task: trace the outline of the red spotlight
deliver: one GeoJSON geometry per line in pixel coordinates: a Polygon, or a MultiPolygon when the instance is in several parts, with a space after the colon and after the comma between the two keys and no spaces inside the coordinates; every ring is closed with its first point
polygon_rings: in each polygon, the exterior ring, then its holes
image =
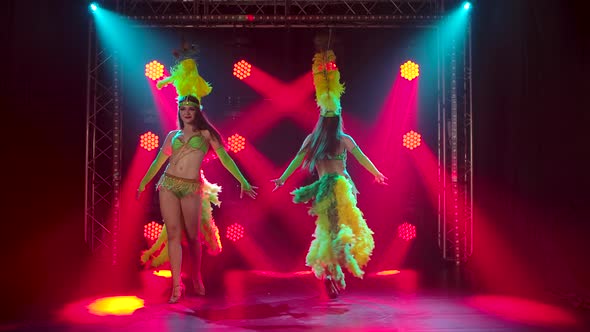
{"type": "Polygon", "coordinates": [[[153,80],[156,80],[160,78],[164,75],[164,66],[160,63],[155,60],[145,65],[145,76],[153,80]]]}
{"type": "Polygon", "coordinates": [[[218,156],[214,153],[208,153],[205,157],[203,161],[205,163],[207,163],[218,158],[218,156]]]}
{"type": "Polygon", "coordinates": [[[239,152],[245,148],[245,138],[238,134],[234,134],[228,138],[228,142],[229,150],[235,153],[239,152]]]}
{"type": "Polygon", "coordinates": [[[401,76],[406,79],[410,81],[419,76],[419,65],[411,61],[407,61],[407,62],[400,66],[401,76]]]}
{"type": "Polygon", "coordinates": [[[250,22],[254,21],[255,17],[253,16],[255,15],[250,14],[246,15],[246,17],[247,21],[251,21],[250,22]]]}
{"type": "Polygon", "coordinates": [[[241,80],[250,76],[251,74],[251,67],[252,67],[249,63],[244,60],[242,60],[234,64],[233,73],[233,75],[240,79],[241,80]]]}
{"type": "Polygon", "coordinates": [[[413,131],[413,130],[403,135],[403,146],[411,150],[415,149],[416,148],[421,145],[421,135],[416,132],[413,131]]]}
{"type": "Polygon", "coordinates": [[[155,149],[159,146],[159,137],[150,131],[148,131],[140,136],[140,146],[148,151],[155,149]]]}
{"type": "Polygon", "coordinates": [[[406,222],[402,223],[404,224],[399,225],[397,230],[398,232],[398,236],[402,239],[406,241],[408,241],[416,237],[416,227],[413,225],[406,222]]]}
{"type": "Polygon", "coordinates": [[[244,230],[243,226],[237,223],[233,223],[235,224],[230,225],[227,229],[226,237],[230,240],[234,242],[235,242],[240,239],[244,236],[244,230]]]}
{"type": "Polygon", "coordinates": [[[144,226],[144,237],[149,240],[153,241],[157,239],[162,231],[163,225],[160,224],[154,221],[151,221],[151,222],[145,225],[144,226]]]}

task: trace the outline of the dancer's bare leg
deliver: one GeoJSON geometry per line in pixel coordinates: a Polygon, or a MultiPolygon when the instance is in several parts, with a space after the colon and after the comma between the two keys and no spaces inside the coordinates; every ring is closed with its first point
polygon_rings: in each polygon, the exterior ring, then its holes
{"type": "Polygon", "coordinates": [[[161,213],[167,229],[168,237],[168,250],[171,268],[172,280],[172,294],[169,302],[174,303],[178,301],[182,295],[181,276],[182,249],[181,245],[182,235],[182,216],[180,200],[178,198],[175,194],[163,188],[159,192],[159,196],[161,213]]]}
{"type": "Polygon", "coordinates": [[[189,247],[189,252],[191,257],[192,275],[193,285],[196,293],[200,295],[205,295],[205,290],[202,279],[201,267],[202,247],[199,239],[201,215],[201,207],[202,203],[200,193],[195,193],[182,198],[181,200],[182,212],[189,247]]]}

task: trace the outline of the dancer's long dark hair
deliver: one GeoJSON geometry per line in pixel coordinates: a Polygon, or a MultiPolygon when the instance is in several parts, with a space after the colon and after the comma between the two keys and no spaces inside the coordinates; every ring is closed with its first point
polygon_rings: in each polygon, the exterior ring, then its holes
{"type": "MultiPolygon", "coordinates": [[[[179,99],[179,104],[187,101],[198,104],[197,108],[197,112],[195,112],[195,117],[191,124],[197,130],[208,130],[213,137],[223,146],[224,142],[219,132],[211,123],[207,118],[200,108],[200,102],[196,97],[192,96],[187,96],[179,99]]],[[[180,108],[179,106],[178,117],[178,122],[181,129],[184,129],[184,123],[180,115],[180,108]]]]}
{"type": "Polygon", "coordinates": [[[341,115],[331,117],[326,117],[320,116],[315,128],[311,134],[310,140],[301,149],[305,151],[305,158],[304,167],[308,167],[310,171],[313,171],[318,160],[324,159],[328,156],[332,156],[336,155],[340,144],[340,139],[343,134],[343,129],[341,115]]]}

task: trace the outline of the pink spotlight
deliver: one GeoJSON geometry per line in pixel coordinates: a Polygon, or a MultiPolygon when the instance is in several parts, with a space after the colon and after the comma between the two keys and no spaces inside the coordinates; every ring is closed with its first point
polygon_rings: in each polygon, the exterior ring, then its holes
{"type": "Polygon", "coordinates": [[[218,156],[214,153],[208,153],[205,157],[203,161],[204,163],[208,163],[213,160],[218,159],[218,156]]]}
{"type": "Polygon", "coordinates": [[[151,221],[151,222],[145,225],[144,226],[144,237],[149,240],[156,240],[159,236],[162,230],[163,226],[155,221],[151,221]]]}
{"type": "Polygon", "coordinates": [[[250,76],[251,74],[251,67],[252,67],[249,63],[244,60],[242,60],[234,64],[233,73],[233,75],[241,80],[250,76]]]}
{"type": "Polygon", "coordinates": [[[411,150],[415,149],[416,148],[421,145],[421,135],[415,131],[411,130],[411,131],[403,135],[403,146],[411,150]]]}
{"type": "Polygon", "coordinates": [[[242,136],[236,133],[228,138],[228,144],[229,148],[232,152],[236,153],[244,149],[245,147],[245,138],[242,136]]]}
{"type": "Polygon", "coordinates": [[[150,131],[148,131],[140,136],[140,146],[145,149],[145,150],[150,151],[157,148],[159,145],[159,137],[150,131]]]}
{"type": "Polygon", "coordinates": [[[416,227],[413,225],[406,222],[402,223],[404,224],[399,225],[397,230],[398,232],[398,236],[402,239],[406,241],[410,241],[416,237],[416,227]]]}
{"type": "Polygon", "coordinates": [[[235,224],[230,225],[227,229],[226,237],[230,240],[234,242],[238,241],[240,239],[244,236],[244,227],[237,223],[233,223],[235,224]]]}

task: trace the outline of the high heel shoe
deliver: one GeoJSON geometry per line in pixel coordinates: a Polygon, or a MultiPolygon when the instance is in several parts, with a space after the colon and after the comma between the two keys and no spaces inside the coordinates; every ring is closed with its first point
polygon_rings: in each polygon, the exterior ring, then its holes
{"type": "Polygon", "coordinates": [[[171,296],[168,302],[169,304],[173,304],[178,303],[183,296],[185,291],[185,290],[182,284],[178,284],[180,285],[173,286],[171,296]]]}
{"type": "Polygon", "coordinates": [[[324,279],[324,283],[329,299],[333,299],[337,298],[339,294],[339,290],[335,282],[332,278],[328,277],[324,279]]]}
{"type": "Polygon", "coordinates": [[[200,282],[196,282],[198,283],[193,282],[193,290],[196,296],[205,296],[206,294],[205,288],[202,282],[202,281],[200,282]]]}

